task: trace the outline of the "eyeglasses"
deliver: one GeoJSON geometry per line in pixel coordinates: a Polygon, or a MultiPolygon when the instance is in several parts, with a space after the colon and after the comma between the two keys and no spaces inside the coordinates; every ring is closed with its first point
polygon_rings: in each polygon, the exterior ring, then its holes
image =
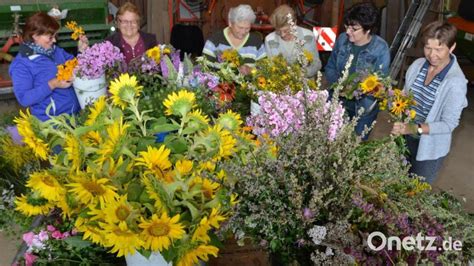
{"type": "Polygon", "coordinates": [[[355,32],[359,31],[360,30],[364,28],[360,27],[356,28],[352,26],[344,25],[345,31],[349,31],[354,33],[355,32]]]}
{"type": "Polygon", "coordinates": [[[117,20],[119,24],[131,26],[136,26],[138,25],[138,21],[136,20],[131,21],[118,19],[119,20],[117,20]]]}

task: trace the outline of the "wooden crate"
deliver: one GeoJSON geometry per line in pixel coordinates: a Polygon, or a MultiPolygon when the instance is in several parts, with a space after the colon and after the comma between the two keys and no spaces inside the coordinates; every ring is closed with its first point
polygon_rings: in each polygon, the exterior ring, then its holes
{"type": "Polygon", "coordinates": [[[224,248],[219,251],[219,256],[216,258],[212,257],[208,263],[209,266],[267,266],[271,265],[269,258],[268,253],[263,250],[259,247],[252,245],[239,246],[234,240],[229,240],[224,243],[224,248]]]}

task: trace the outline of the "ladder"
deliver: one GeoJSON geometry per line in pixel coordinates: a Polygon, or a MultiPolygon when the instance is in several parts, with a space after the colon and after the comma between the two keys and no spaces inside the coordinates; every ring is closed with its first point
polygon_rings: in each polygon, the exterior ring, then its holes
{"type": "Polygon", "coordinates": [[[393,58],[390,70],[390,77],[395,80],[399,74],[405,55],[407,49],[412,48],[419,33],[422,23],[423,19],[429,8],[431,4],[432,0],[412,0],[412,1],[409,7],[393,41],[390,47],[391,58],[393,58]]]}

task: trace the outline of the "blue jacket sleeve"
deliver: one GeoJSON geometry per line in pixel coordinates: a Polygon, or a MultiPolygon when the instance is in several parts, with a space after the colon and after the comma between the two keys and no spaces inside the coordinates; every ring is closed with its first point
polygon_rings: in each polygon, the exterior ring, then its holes
{"type": "Polygon", "coordinates": [[[341,43],[341,38],[339,37],[336,41],[336,43],[330,55],[328,62],[325,67],[324,70],[324,75],[329,85],[331,85],[337,81],[339,77],[340,73],[338,73],[337,66],[337,62],[336,62],[341,43]]]}
{"type": "Polygon", "coordinates": [[[47,82],[38,86],[34,86],[33,76],[28,67],[22,62],[18,60],[14,60],[11,65],[9,73],[11,77],[13,84],[13,90],[18,102],[24,107],[26,107],[42,102],[44,99],[52,94],[52,91],[47,83],[47,82]]]}

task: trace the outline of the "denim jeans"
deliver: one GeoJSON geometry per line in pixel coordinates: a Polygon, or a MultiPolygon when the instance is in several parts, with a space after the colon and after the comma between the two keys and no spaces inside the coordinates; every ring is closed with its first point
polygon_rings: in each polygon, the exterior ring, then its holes
{"type": "Polygon", "coordinates": [[[410,155],[407,157],[411,165],[410,172],[415,174],[419,176],[423,176],[425,179],[424,181],[430,184],[434,183],[437,177],[439,171],[446,156],[444,156],[435,160],[431,160],[421,161],[416,160],[417,150],[418,152],[419,139],[408,135],[405,137],[410,155]]]}
{"type": "MultiPolygon", "coordinates": [[[[363,96],[361,99],[357,100],[356,99],[352,100],[343,99],[343,103],[346,111],[350,119],[352,119],[357,116],[359,111],[363,108],[363,112],[360,116],[355,128],[356,134],[360,136],[365,128],[366,127],[371,127],[374,121],[376,120],[379,109],[378,103],[374,97],[370,96],[363,96]]],[[[367,140],[370,133],[370,130],[367,134],[362,137],[363,140],[367,140]]]]}

